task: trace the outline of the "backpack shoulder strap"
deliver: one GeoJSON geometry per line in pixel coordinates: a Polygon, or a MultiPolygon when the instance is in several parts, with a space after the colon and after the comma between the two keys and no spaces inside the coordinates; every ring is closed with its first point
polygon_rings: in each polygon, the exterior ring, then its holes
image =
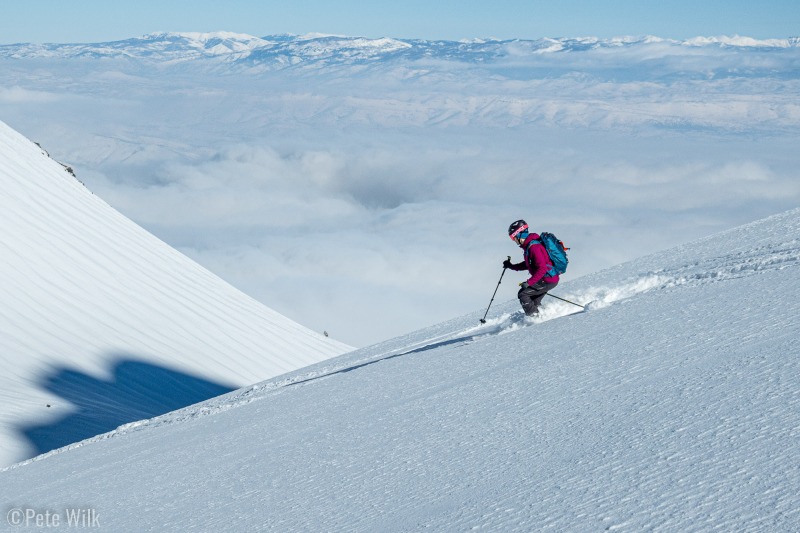
{"type": "Polygon", "coordinates": [[[528,257],[530,256],[530,250],[533,245],[538,244],[543,244],[543,242],[539,239],[535,239],[531,241],[530,242],[525,249],[525,256],[528,257]]]}
{"type": "Polygon", "coordinates": [[[530,249],[534,244],[538,244],[542,245],[545,249],[545,254],[547,258],[547,264],[549,267],[545,275],[550,277],[554,276],[558,273],[554,265],[554,263],[546,246],[543,239],[540,233],[540,238],[532,240],[528,245],[525,250],[525,256],[529,261],[530,255],[530,249]]]}

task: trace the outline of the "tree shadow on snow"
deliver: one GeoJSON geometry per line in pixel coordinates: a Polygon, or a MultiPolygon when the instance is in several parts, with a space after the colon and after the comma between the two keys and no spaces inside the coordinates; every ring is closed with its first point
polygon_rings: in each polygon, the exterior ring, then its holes
{"type": "Polygon", "coordinates": [[[62,418],[46,424],[22,426],[18,428],[34,447],[37,455],[110,431],[124,424],[160,415],[235,390],[231,387],[182,372],[134,359],[119,359],[111,369],[112,377],[107,381],[76,370],[57,366],[40,379],[40,387],[58,396],[73,407],[73,411],[62,418]]]}

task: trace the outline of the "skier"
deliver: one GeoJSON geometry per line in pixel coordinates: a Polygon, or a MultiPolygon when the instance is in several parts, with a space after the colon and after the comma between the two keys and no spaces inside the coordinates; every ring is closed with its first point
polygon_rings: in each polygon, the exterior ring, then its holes
{"type": "Polygon", "coordinates": [[[517,220],[510,225],[508,231],[509,237],[523,249],[524,261],[513,265],[508,258],[504,262],[502,267],[517,271],[528,270],[530,277],[527,281],[520,282],[520,289],[518,293],[518,297],[526,316],[537,316],[538,308],[546,293],[556,287],[559,281],[559,275],[554,269],[546,248],[541,242],[538,234],[529,232],[529,228],[525,220],[517,220]]]}

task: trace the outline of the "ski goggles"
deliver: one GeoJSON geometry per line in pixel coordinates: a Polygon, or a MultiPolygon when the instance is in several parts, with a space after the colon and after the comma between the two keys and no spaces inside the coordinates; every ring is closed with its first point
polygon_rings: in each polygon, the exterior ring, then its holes
{"type": "Polygon", "coordinates": [[[512,241],[516,241],[520,234],[529,232],[528,231],[528,227],[527,225],[523,225],[517,229],[511,234],[509,235],[512,241]]]}

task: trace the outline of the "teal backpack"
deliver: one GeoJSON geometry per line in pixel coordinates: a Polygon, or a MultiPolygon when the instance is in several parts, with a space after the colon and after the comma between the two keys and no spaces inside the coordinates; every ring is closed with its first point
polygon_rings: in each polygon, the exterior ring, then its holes
{"type": "Polygon", "coordinates": [[[531,244],[538,243],[544,246],[549,256],[551,262],[553,266],[549,269],[546,275],[552,277],[558,274],[562,274],[567,270],[568,260],[566,252],[569,248],[566,247],[561,240],[551,233],[544,232],[540,234],[540,239],[531,241],[531,244]]]}

